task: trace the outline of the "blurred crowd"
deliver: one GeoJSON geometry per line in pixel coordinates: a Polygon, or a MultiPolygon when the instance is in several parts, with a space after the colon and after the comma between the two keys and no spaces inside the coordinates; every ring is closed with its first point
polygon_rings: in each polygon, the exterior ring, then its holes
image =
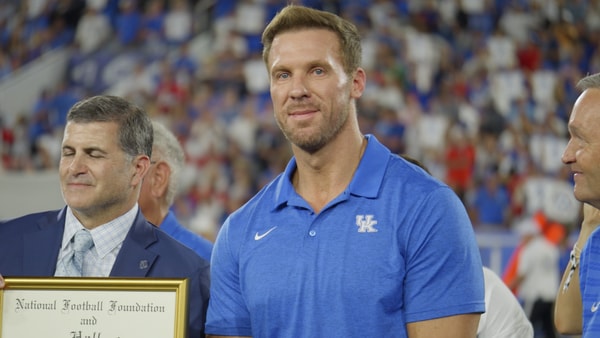
{"type": "MultiPolygon", "coordinates": [[[[579,204],[573,199],[571,177],[559,159],[569,137],[566,127],[569,112],[578,92],[574,85],[584,75],[600,71],[600,1],[592,0],[354,0],[322,1],[308,0],[294,2],[339,13],[356,23],[364,37],[363,65],[368,77],[367,91],[357,104],[362,131],[373,134],[394,152],[407,154],[422,162],[434,175],[448,183],[464,202],[477,229],[509,230],[518,219],[540,213],[571,228],[579,218],[579,204]]],[[[289,1],[275,0],[206,1],[202,0],[26,0],[0,3],[0,81],[51,48],[70,48],[75,55],[90,55],[101,49],[157,51],[169,51],[169,57],[151,63],[139,62],[124,79],[105,91],[133,100],[174,131],[184,146],[188,164],[174,209],[181,222],[212,240],[224,218],[283,169],[291,153],[272,116],[268,78],[261,55],[260,35],[266,22],[289,1]],[[210,47],[199,54],[190,48],[199,36],[210,38],[210,47]]],[[[83,96],[99,94],[72,86],[67,79],[41,93],[29,112],[10,125],[0,120],[3,171],[32,171],[56,168],[59,157],[62,128],[68,108],[83,96]]]]}

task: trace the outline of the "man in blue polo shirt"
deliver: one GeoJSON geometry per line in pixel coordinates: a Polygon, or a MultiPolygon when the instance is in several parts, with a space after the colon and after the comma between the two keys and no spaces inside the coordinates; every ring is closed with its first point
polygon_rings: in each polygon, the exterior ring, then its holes
{"type": "Polygon", "coordinates": [[[574,184],[573,193],[576,199],[583,203],[583,219],[578,237],[570,255],[570,261],[565,269],[556,297],[554,323],[560,334],[579,335],[583,338],[594,338],[600,336],[600,286],[600,267],[598,263],[600,256],[600,209],[600,167],[597,162],[600,155],[600,135],[598,131],[600,120],[598,109],[600,102],[600,72],[583,77],[576,86],[581,92],[573,106],[568,123],[570,138],[561,158],[562,162],[572,171],[574,184]]]}
{"type": "Polygon", "coordinates": [[[206,329],[209,337],[417,337],[475,338],[480,315],[485,309],[482,265],[471,224],[462,203],[451,189],[428,174],[424,170],[394,154],[371,135],[363,135],[359,129],[355,102],[365,90],[366,76],[361,66],[361,39],[355,25],[333,14],[291,4],[278,13],[263,34],[264,56],[271,82],[271,95],[277,123],[291,144],[294,156],[283,172],[240,209],[230,215],[220,231],[213,250],[211,269],[211,292],[206,329]]]}
{"type": "Polygon", "coordinates": [[[141,211],[148,221],[196,252],[201,257],[209,262],[213,244],[207,239],[198,234],[191,231],[180,223],[171,209],[179,188],[180,176],[185,166],[185,153],[175,135],[164,125],[156,121],[152,122],[154,139],[152,153],[152,164],[143,181],[138,201],[141,211]]]}

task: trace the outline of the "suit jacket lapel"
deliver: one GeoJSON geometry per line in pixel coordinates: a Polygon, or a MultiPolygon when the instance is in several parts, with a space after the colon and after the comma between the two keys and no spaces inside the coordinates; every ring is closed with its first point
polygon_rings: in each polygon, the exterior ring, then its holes
{"type": "Polygon", "coordinates": [[[110,274],[111,277],[147,277],[158,255],[147,248],[157,241],[154,231],[154,227],[146,221],[139,210],[131,228],[124,241],[110,274]]]}
{"type": "Polygon", "coordinates": [[[55,271],[59,252],[61,247],[65,221],[65,215],[66,207],[59,212],[51,212],[46,214],[37,221],[38,231],[27,234],[23,237],[24,243],[24,258],[23,262],[24,270],[24,274],[36,276],[53,276],[55,271]]]}

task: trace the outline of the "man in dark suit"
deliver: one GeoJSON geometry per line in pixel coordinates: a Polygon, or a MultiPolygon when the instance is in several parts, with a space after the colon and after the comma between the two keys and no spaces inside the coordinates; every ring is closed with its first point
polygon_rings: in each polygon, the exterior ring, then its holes
{"type": "Polygon", "coordinates": [[[204,325],[208,300],[209,276],[209,263],[194,252],[155,227],[144,218],[137,203],[143,178],[149,168],[153,141],[152,124],[143,110],[120,98],[112,96],[97,96],[82,101],[73,106],[69,112],[63,138],[59,170],[62,194],[67,206],[60,210],[31,214],[0,223],[0,288],[4,284],[1,277],[34,276],[43,277],[56,276],[188,278],[189,325],[188,332],[189,337],[204,337],[204,325]],[[75,264],[73,257],[77,246],[73,239],[77,237],[76,233],[86,233],[91,247],[83,253],[82,264],[75,264]]]}

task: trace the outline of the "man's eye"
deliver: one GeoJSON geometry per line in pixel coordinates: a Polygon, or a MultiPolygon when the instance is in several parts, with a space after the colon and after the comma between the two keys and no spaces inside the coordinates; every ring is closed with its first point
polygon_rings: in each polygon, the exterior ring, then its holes
{"type": "Polygon", "coordinates": [[[316,75],[320,75],[324,74],[324,70],[322,69],[315,69],[314,72],[316,75]]]}
{"type": "Polygon", "coordinates": [[[278,78],[282,79],[286,79],[289,78],[289,74],[287,73],[282,73],[278,75],[278,78]]]}

